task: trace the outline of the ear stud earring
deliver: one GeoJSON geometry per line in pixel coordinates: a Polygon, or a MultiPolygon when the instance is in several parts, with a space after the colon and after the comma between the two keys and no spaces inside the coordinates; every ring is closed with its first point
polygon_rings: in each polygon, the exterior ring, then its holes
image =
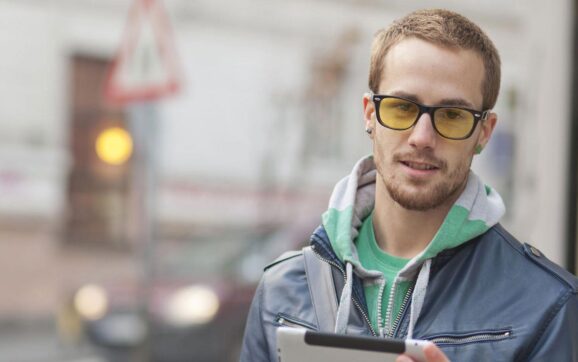
{"type": "Polygon", "coordinates": [[[479,144],[475,147],[475,154],[480,154],[482,152],[483,148],[483,146],[479,144]]]}
{"type": "Polygon", "coordinates": [[[373,130],[372,128],[368,127],[365,129],[365,131],[367,134],[371,134],[373,130]]]}

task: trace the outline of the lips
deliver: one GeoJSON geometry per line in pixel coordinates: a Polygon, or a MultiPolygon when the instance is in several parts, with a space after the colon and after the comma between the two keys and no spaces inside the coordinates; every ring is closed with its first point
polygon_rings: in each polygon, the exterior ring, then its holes
{"type": "Polygon", "coordinates": [[[413,161],[401,161],[404,165],[408,167],[413,169],[418,170],[426,171],[440,169],[437,166],[430,163],[425,162],[413,161]]]}

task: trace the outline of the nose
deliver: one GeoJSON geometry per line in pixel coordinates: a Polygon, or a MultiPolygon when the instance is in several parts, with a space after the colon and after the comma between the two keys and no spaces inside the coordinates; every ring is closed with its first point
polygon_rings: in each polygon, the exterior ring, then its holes
{"type": "Polygon", "coordinates": [[[428,113],[423,113],[420,117],[416,123],[411,130],[411,133],[408,142],[411,146],[419,149],[434,148],[436,144],[437,138],[437,133],[434,128],[431,117],[428,113]]]}

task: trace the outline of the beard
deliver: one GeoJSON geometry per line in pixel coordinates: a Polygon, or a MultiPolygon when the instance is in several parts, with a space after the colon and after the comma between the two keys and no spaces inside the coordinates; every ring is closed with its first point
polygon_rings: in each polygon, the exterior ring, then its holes
{"type": "Polygon", "coordinates": [[[376,166],[388,193],[393,200],[405,209],[416,211],[427,211],[456,200],[465,185],[469,172],[471,163],[471,159],[465,159],[456,167],[452,170],[448,170],[448,166],[446,162],[436,158],[429,154],[424,154],[419,152],[417,153],[393,155],[392,162],[397,163],[404,159],[420,159],[436,165],[440,174],[442,180],[401,180],[397,178],[395,173],[386,174],[380,168],[380,162],[376,162],[376,166]]]}

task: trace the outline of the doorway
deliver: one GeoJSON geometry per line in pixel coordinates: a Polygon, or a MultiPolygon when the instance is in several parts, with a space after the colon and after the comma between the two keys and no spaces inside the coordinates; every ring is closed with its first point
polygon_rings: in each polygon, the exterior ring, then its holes
{"type": "Polygon", "coordinates": [[[126,162],[114,164],[104,161],[98,154],[95,147],[97,139],[104,131],[112,128],[117,129],[128,130],[125,112],[121,107],[108,104],[103,98],[103,90],[109,66],[109,61],[92,57],[76,55],[71,58],[70,67],[71,80],[70,113],[71,120],[69,138],[69,144],[72,163],[68,177],[67,190],[67,212],[65,226],[65,242],[69,245],[78,245],[111,248],[125,248],[129,245],[127,226],[128,193],[132,163],[130,157],[126,162]]]}

